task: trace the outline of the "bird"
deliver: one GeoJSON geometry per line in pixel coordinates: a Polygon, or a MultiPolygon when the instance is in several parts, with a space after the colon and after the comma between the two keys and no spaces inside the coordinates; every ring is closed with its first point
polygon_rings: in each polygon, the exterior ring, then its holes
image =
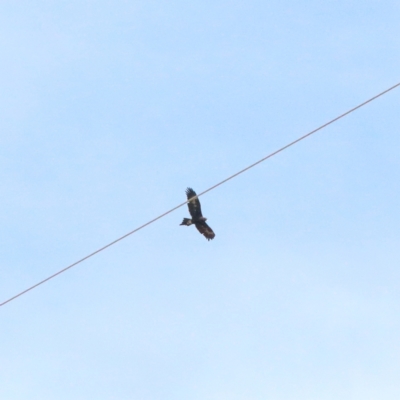
{"type": "Polygon", "coordinates": [[[207,240],[211,240],[215,238],[215,234],[205,221],[208,219],[202,216],[201,207],[198,197],[192,198],[195,196],[197,196],[195,191],[191,188],[187,188],[186,191],[187,199],[189,200],[188,205],[189,212],[192,218],[193,219],[184,218],[180,225],[189,226],[194,224],[199,232],[204,235],[207,240]]]}

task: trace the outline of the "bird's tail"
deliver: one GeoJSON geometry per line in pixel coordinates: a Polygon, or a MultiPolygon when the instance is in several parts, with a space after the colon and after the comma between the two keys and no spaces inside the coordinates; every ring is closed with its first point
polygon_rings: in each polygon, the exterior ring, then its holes
{"type": "Polygon", "coordinates": [[[184,225],[188,226],[192,224],[192,220],[187,218],[184,218],[181,224],[179,225],[184,225]]]}

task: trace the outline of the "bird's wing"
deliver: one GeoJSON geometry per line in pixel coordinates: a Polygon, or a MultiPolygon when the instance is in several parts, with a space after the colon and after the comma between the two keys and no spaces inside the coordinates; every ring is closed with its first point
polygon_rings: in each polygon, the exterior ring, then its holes
{"type": "Polygon", "coordinates": [[[208,226],[206,222],[202,221],[195,224],[196,227],[199,232],[207,238],[207,240],[213,239],[215,236],[215,234],[212,229],[208,226]]]}
{"type": "MultiPolygon", "coordinates": [[[[191,200],[188,204],[189,211],[193,219],[196,219],[203,216],[202,215],[201,208],[199,199],[196,197],[195,199],[191,200]]],[[[188,200],[194,196],[196,196],[196,194],[194,190],[190,188],[187,188],[186,191],[187,198],[188,200]]]]}

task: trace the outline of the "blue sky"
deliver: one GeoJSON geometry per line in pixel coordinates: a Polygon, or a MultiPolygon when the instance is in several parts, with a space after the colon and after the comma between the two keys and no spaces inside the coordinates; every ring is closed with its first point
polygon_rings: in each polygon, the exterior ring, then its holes
{"type": "MultiPolygon", "coordinates": [[[[399,399],[400,391],[399,201],[400,93],[398,89],[201,198],[203,212],[217,236],[209,243],[195,229],[178,226],[188,210],[180,209],[66,273],[1,308],[0,353],[0,398],[9,400],[124,399],[274,400],[399,399]]],[[[184,201],[187,185],[199,192],[392,85],[400,81],[400,3],[396,1],[206,1],[194,3],[179,1],[5,1],[0,4],[0,96],[1,268],[0,291],[2,301],[184,201]]]]}

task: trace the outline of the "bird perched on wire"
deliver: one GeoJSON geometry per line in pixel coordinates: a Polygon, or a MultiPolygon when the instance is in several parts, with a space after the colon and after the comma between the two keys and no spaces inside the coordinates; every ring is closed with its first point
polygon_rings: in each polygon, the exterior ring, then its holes
{"type": "Polygon", "coordinates": [[[193,219],[184,218],[180,225],[190,226],[190,225],[194,224],[199,232],[203,235],[209,240],[213,239],[216,236],[212,229],[208,226],[206,222],[207,218],[203,217],[201,210],[200,202],[195,192],[192,188],[187,188],[186,191],[187,199],[189,200],[188,205],[189,212],[192,218],[193,219]]]}

